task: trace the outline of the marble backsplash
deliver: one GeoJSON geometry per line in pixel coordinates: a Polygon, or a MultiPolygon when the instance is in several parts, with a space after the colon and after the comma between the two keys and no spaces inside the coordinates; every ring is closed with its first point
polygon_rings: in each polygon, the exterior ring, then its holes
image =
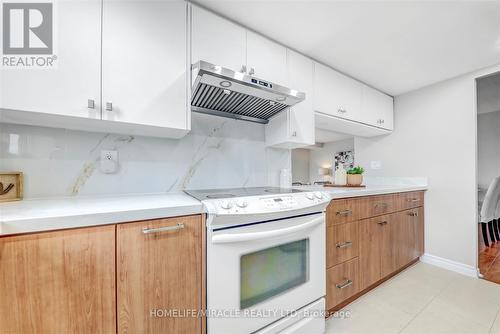
{"type": "Polygon", "coordinates": [[[0,124],[0,171],[22,171],[25,175],[25,198],[152,193],[158,193],[188,189],[262,186],[268,185],[275,186],[279,185],[279,171],[284,168],[291,168],[291,150],[265,148],[264,125],[198,114],[193,114],[192,131],[185,137],[179,140],[129,136],[7,124],[0,124]],[[116,174],[105,174],[100,171],[100,150],[118,150],[120,168],[116,174]]]}

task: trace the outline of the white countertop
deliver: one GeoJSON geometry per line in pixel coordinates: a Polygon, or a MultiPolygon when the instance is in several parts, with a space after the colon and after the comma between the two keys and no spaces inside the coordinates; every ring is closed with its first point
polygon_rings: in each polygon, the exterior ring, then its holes
{"type": "Polygon", "coordinates": [[[37,199],[6,203],[0,203],[0,235],[24,233],[69,228],[109,224],[170,217],[203,213],[203,207],[201,203],[188,195],[183,193],[169,193],[167,194],[151,194],[145,195],[67,198],[37,199]]]}
{"type": "MultiPolygon", "coordinates": [[[[182,192],[177,193],[90,197],[68,198],[34,199],[8,203],[0,203],[0,235],[6,235],[81,227],[120,223],[204,213],[203,205],[197,200],[182,192]]],[[[421,184],[400,184],[396,185],[369,185],[365,188],[335,188],[319,186],[302,186],[293,188],[309,191],[325,191],[330,193],[333,199],[374,195],[422,190],[426,190],[428,186],[421,184]]]]}
{"type": "Polygon", "coordinates": [[[298,186],[294,188],[302,190],[317,191],[324,191],[330,193],[332,199],[366,196],[386,194],[403,192],[416,191],[427,190],[427,185],[368,185],[364,188],[347,188],[325,187],[317,185],[312,186],[298,186]]]}

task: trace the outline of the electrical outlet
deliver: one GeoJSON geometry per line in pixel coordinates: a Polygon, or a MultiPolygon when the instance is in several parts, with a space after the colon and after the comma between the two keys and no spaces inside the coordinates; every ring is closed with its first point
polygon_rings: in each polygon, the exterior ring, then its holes
{"type": "Polygon", "coordinates": [[[382,162],[378,160],[374,161],[372,161],[370,162],[370,166],[372,170],[377,170],[382,168],[382,162]]]}
{"type": "Polygon", "coordinates": [[[115,150],[102,150],[101,152],[100,163],[100,169],[102,173],[109,174],[115,173],[117,172],[119,167],[118,158],[118,152],[115,150]]]}

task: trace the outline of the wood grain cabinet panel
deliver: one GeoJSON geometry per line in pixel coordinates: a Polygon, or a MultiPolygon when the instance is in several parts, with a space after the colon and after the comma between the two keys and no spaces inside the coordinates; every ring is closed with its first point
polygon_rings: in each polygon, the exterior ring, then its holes
{"type": "Polygon", "coordinates": [[[329,268],[358,256],[359,251],[358,234],[358,222],[351,222],[348,223],[333,225],[327,227],[327,268],[329,268]]]}
{"type": "Polygon", "coordinates": [[[25,334],[36,333],[64,334],[69,333],[100,333],[107,334],[116,332],[115,269],[115,226],[109,226],[50,232],[0,238],[0,332],[25,334]]]}
{"type": "Polygon", "coordinates": [[[419,191],[415,192],[409,192],[398,194],[398,210],[404,210],[424,206],[424,192],[422,191],[419,191]]]}
{"type": "Polygon", "coordinates": [[[379,219],[382,224],[382,232],[380,242],[380,253],[381,257],[380,261],[381,271],[381,278],[389,275],[399,269],[401,263],[405,261],[404,257],[407,252],[403,250],[406,249],[406,240],[407,234],[404,230],[405,226],[400,218],[400,214],[396,213],[385,216],[382,216],[383,219],[379,219]]]}
{"type": "Polygon", "coordinates": [[[368,218],[382,215],[390,213],[397,211],[397,200],[396,195],[390,194],[389,195],[373,196],[366,197],[360,199],[360,219],[368,218]]]}
{"type": "Polygon", "coordinates": [[[341,199],[339,200],[334,200],[328,205],[326,213],[327,219],[327,226],[344,223],[358,220],[360,216],[360,203],[358,199],[341,199]]]}
{"type": "Polygon", "coordinates": [[[359,265],[358,258],[356,258],[328,269],[327,272],[327,296],[326,301],[327,305],[326,309],[330,309],[359,292],[359,265]]]}
{"type": "Polygon", "coordinates": [[[368,219],[359,222],[360,264],[360,288],[361,290],[380,280],[381,276],[381,271],[382,241],[384,229],[383,223],[384,219],[383,216],[378,218],[368,219]]]}
{"type": "Polygon", "coordinates": [[[185,317],[173,317],[161,311],[169,311],[182,313],[191,310],[200,310],[202,306],[202,222],[201,215],[197,215],[117,225],[117,294],[118,316],[118,333],[200,333],[202,323],[201,319],[187,313],[185,317]],[[143,229],[157,229],[159,228],[173,228],[166,230],[145,234],[143,229]],[[154,313],[156,309],[163,313],[154,313]]]}

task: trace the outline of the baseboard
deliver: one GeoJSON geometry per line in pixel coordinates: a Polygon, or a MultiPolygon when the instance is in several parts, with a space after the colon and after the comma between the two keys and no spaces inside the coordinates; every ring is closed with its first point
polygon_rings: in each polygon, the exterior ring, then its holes
{"type": "Polygon", "coordinates": [[[459,273],[467,276],[477,278],[478,276],[477,269],[471,266],[458,262],[436,256],[426,253],[420,257],[420,261],[426,263],[439,267],[459,273]]]}

